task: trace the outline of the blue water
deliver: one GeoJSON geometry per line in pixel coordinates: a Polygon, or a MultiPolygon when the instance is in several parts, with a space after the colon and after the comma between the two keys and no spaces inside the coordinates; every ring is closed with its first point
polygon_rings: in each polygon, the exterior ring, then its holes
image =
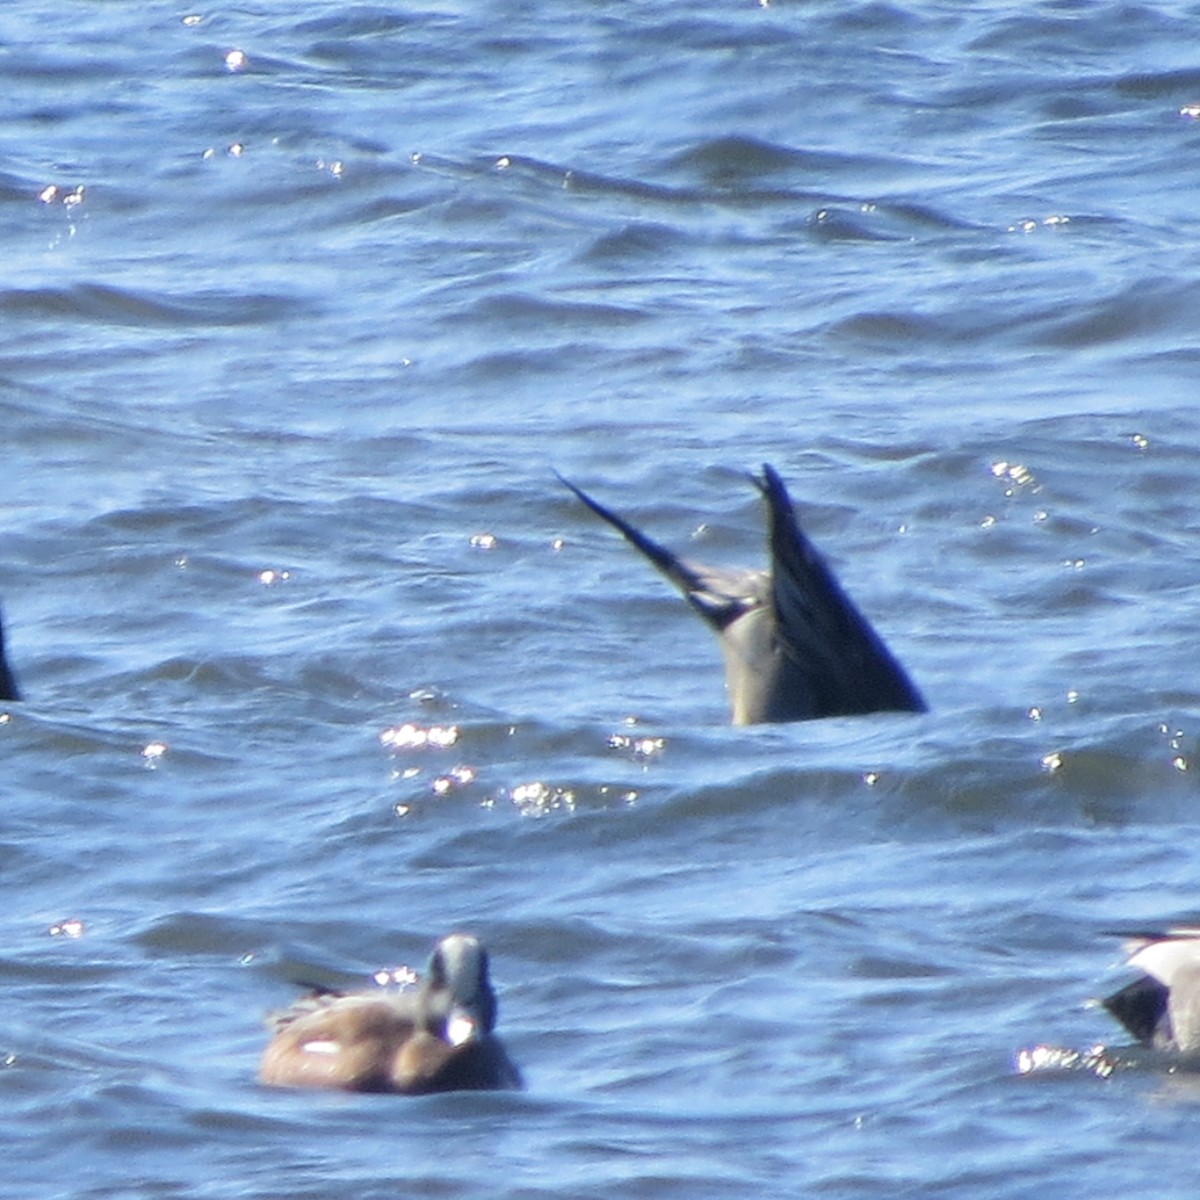
{"type": "Polygon", "coordinates": [[[293,4],[268,1],[221,8],[10,0],[0,16],[0,409],[4,424],[0,593],[24,700],[0,726],[6,781],[0,828],[0,1085],[8,1143],[0,1195],[18,1197],[646,1197],[1193,1197],[1196,1080],[1147,1072],[1020,1077],[1013,1064],[1023,1046],[1120,1043],[1114,1023],[1086,1001],[1123,981],[1113,929],[1200,909],[1197,799],[1200,384],[1200,91],[1195,4],[833,2],[293,4]],[[555,468],[668,544],[710,561],[763,562],[762,503],[744,475],[769,460],[789,482],[806,526],[930,701],[931,713],[729,729],[718,647],[679,598],[555,480],[555,468]],[[490,944],[504,1039],[529,1082],[525,1093],[405,1099],[269,1091],[255,1082],[265,1014],[317,970],[352,976],[425,959],[435,937],[459,927],[490,944]]]}

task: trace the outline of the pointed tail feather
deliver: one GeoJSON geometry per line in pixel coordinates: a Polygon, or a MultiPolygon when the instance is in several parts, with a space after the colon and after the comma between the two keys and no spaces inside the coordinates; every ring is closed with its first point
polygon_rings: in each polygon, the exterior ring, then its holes
{"type": "Polygon", "coordinates": [[[779,636],[789,656],[806,676],[820,711],[813,715],[842,715],[886,711],[926,712],[925,700],[864,615],[858,609],[797,522],[791,499],[779,474],[768,464],[763,465],[763,479],[755,481],[768,503],[769,515],[773,599],[779,636]]]}
{"type": "Polygon", "coordinates": [[[714,577],[720,574],[689,563],[641,532],[623,518],[594,499],[562,475],[555,472],[558,479],[597,515],[615,528],[682,592],[695,609],[711,624],[720,629],[729,618],[724,614],[729,598],[713,594],[714,577]]]}

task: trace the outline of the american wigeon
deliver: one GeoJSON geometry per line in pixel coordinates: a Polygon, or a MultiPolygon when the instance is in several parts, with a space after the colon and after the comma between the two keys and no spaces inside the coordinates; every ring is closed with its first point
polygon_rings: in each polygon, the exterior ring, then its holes
{"type": "Polygon", "coordinates": [[[5,651],[5,639],[2,618],[0,616],[0,701],[19,701],[21,697],[8,663],[5,651]]]}
{"type": "Polygon", "coordinates": [[[799,526],[786,487],[772,466],[764,464],[762,479],[753,478],[768,505],[770,570],[711,567],[677,557],[559,475],[560,480],[590,509],[613,526],[681,590],[692,607],[718,635],[724,656],[733,725],[745,725],[890,711],[922,712],[926,702],[874,629],[849,598],[826,563],[799,526]]]}
{"type": "Polygon", "coordinates": [[[455,933],[441,940],[434,949],[427,975],[416,988],[398,993],[379,991],[348,994],[319,993],[274,1016],[275,1033],[262,1056],[259,1078],[268,1085],[414,1094],[463,1090],[519,1089],[522,1077],[493,1032],[498,1004],[489,979],[487,951],[476,937],[455,933]]]}
{"type": "Polygon", "coordinates": [[[1200,1050],[1200,926],[1182,926],[1158,931],[1127,934],[1128,965],[1141,972],[1140,976],[1103,1001],[1104,1007],[1141,1043],[1151,1048],[1189,1053],[1200,1050]]]}

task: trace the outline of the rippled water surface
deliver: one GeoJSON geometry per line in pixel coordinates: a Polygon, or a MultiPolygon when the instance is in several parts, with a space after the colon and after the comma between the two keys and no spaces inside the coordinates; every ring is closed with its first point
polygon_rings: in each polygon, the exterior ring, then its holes
{"type": "Polygon", "coordinates": [[[0,822],[0,1083],[9,1142],[0,1194],[16,1197],[998,1197],[1194,1196],[1196,1079],[1150,1071],[1018,1075],[1021,1047],[1121,1041],[1093,998],[1123,979],[1112,930],[1200,909],[1196,767],[1200,581],[1200,269],[1198,4],[854,2],[281,4],[199,8],[11,0],[0,16],[0,410],[5,426],[0,586],[13,663],[26,697],[0,724],[6,797],[0,822]],[[729,729],[718,646],[678,597],[558,483],[557,469],[667,543],[708,561],[763,561],[762,503],[745,475],[767,460],[788,480],[806,527],[928,697],[931,713],[729,729]],[[424,961],[435,936],[472,929],[490,944],[506,1043],[528,1078],[524,1093],[407,1099],[267,1091],[255,1081],[265,1014],[309,979],[424,961]]]}

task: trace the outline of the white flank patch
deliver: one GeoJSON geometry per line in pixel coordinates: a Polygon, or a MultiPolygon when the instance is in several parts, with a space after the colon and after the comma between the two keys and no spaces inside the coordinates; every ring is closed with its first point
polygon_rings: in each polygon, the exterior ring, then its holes
{"type": "Polygon", "coordinates": [[[317,1040],[302,1044],[302,1050],[308,1053],[330,1055],[337,1053],[340,1047],[336,1041],[328,1040],[317,1040]]]}

